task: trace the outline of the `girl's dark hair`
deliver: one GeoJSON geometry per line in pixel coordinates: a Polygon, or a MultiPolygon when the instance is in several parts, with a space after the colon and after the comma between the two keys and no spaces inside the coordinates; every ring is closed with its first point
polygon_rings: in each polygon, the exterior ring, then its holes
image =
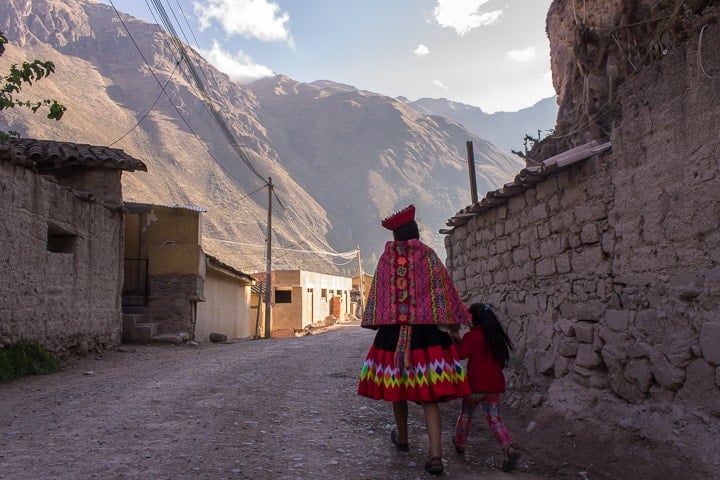
{"type": "Polygon", "coordinates": [[[494,313],[490,304],[476,303],[469,307],[473,324],[482,328],[486,340],[485,346],[496,360],[504,367],[508,364],[510,356],[510,351],[514,349],[510,339],[494,313]]]}
{"type": "Polygon", "coordinates": [[[413,220],[393,230],[393,237],[395,241],[406,241],[412,239],[419,239],[419,230],[416,221],[413,220]]]}

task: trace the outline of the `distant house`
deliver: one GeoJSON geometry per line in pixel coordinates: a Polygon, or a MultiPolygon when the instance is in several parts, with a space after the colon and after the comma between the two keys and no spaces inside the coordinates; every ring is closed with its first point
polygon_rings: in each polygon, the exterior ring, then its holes
{"type": "Polygon", "coordinates": [[[351,301],[355,306],[354,314],[359,318],[362,317],[363,310],[368,297],[370,288],[374,276],[364,273],[363,272],[362,277],[359,275],[352,277],[352,294],[351,301]]]}
{"type": "Polygon", "coordinates": [[[62,356],[72,352],[85,353],[114,347],[121,342],[121,293],[123,274],[121,266],[123,246],[123,206],[121,176],[123,171],[147,170],[143,163],[120,150],[105,147],[44,140],[23,139],[0,144],[0,228],[2,232],[0,244],[0,348],[24,339],[36,341],[52,352],[62,356]]]}
{"type": "MultiPolygon", "coordinates": [[[[333,322],[347,319],[351,313],[350,294],[352,287],[352,278],[299,270],[273,270],[271,281],[271,336],[282,336],[301,331],[307,326],[321,322],[333,322]]],[[[260,282],[264,284],[266,274],[263,272],[252,275],[260,282]]],[[[258,304],[258,296],[254,294],[252,304],[253,308],[258,304]]],[[[261,317],[260,327],[264,332],[264,325],[261,317]]],[[[264,299],[260,297],[259,302],[263,303],[264,299]]]]}
{"type": "Polygon", "coordinates": [[[255,280],[203,251],[201,233],[202,208],[158,205],[127,202],[125,218],[125,281],[123,291],[123,342],[140,342],[154,340],[165,340],[177,343],[190,339],[207,341],[210,333],[221,333],[230,338],[250,337],[250,288],[255,280]]]}

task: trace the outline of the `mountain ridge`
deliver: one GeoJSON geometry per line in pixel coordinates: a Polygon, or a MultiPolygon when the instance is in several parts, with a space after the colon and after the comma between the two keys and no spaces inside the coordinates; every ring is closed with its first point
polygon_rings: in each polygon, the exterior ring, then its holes
{"type": "Polygon", "coordinates": [[[0,8],[9,13],[0,23],[0,28],[11,42],[1,64],[37,58],[53,60],[57,66],[55,74],[34,85],[28,94],[55,97],[69,109],[59,124],[16,109],[4,112],[1,128],[10,127],[25,136],[104,145],[122,149],[148,164],[148,173],[122,176],[126,200],[150,203],[206,206],[203,228],[204,245],[211,254],[246,272],[263,271],[268,189],[263,188],[264,177],[272,178],[277,198],[273,210],[273,243],[282,254],[273,257],[274,268],[299,268],[330,273],[355,271],[345,258],[332,254],[360,248],[369,269],[391,235],[379,226],[379,219],[409,203],[416,203],[423,237],[435,250],[443,249],[443,237],[436,232],[450,215],[470,202],[465,147],[467,139],[475,144],[479,190],[494,189],[511,178],[523,164],[453,120],[424,114],[396,99],[326,80],[303,84],[280,74],[245,86],[234,83],[186,45],[185,53],[201,73],[208,95],[249,163],[259,168],[260,178],[251,172],[216,123],[172,39],[159,27],[120,13],[119,18],[111,7],[85,0],[0,0],[0,8]]]}

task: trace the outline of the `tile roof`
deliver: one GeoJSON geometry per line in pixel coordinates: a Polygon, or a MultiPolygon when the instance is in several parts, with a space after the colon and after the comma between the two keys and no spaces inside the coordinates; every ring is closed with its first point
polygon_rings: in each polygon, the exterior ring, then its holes
{"type": "Polygon", "coordinates": [[[24,138],[0,143],[0,157],[39,172],[44,172],[72,167],[81,167],[105,169],[116,169],[128,171],[142,170],[147,171],[146,165],[139,160],[127,154],[123,150],[107,147],[56,141],[24,138]]]}
{"type": "Polygon", "coordinates": [[[502,188],[488,192],[485,197],[476,203],[466,207],[458,212],[445,223],[451,228],[438,230],[442,234],[451,234],[455,227],[465,225],[473,217],[483,212],[507,203],[509,198],[523,193],[548,177],[578,162],[599,154],[611,148],[610,142],[600,144],[595,140],[544,160],[541,165],[523,168],[515,177],[513,181],[505,184],[502,188]]]}

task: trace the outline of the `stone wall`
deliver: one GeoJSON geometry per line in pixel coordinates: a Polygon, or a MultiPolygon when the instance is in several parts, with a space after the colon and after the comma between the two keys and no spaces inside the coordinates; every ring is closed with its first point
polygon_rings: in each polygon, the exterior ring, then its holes
{"type": "Polygon", "coordinates": [[[189,339],[194,338],[195,326],[197,318],[196,305],[198,301],[204,301],[205,280],[203,276],[195,274],[166,274],[162,275],[151,275],[149,279],[148,298],[146,316],[159,324],[159,333],[187,333],[189,339]]]}
{"type": "MultiPolygon", "coordinates": [[[[658,62],[627,79],[619,92],[622,119],[614,125],[611,138],[613,152],[569,167],[495,209],[481,213],[446,237],[447,265],[466,300],[492,302],[516,344],[515,356],[526,369],[530,382],[549,391],[560,383],[578,390],[612,393],[611,397],[632,404],[666,403],[714,417],[714,429],[720,416],[720,138],[716,132],[720,119],[720,106],[712,100],[720,87],[720,75],[706,75],[698,68],[698,31],[684,46],[670,51],[658,62]]],[[[720,52],[706,48],[702,53],[705,71],[712,65],[720,73],[720,52]]],[[[715,24],[704,32],[705,46],[720,43],[720,27],[715,24]]]]}
{"type": "Polygon", "coordinates": [[[69,352],[86,353],[120,344],[122,272],[120,268],[122,245],[122,216],[117,206],[123,204],[119,195],[120,171],[113,170],[94,171],[90,182],[116,186],[116,195],[88,195],[82,171],[75,172],[73,181],[79,190],[70,189],[51,177],[42,176],[9,161],[0,160],[0,250],[0,348],[23,339],[37,341],[51,351],[62,356],[69,352]]]}

